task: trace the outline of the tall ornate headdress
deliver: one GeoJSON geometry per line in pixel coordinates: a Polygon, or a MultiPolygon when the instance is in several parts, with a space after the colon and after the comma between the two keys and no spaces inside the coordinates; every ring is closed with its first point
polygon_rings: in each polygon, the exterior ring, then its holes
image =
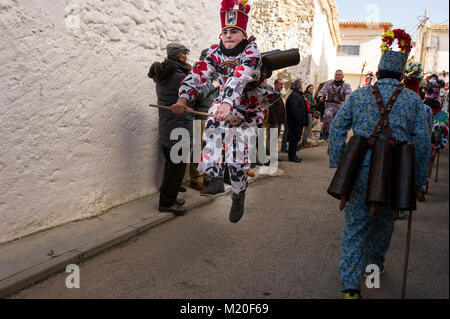
{"type": "Polygon", "coordinates": [[[440,90],[445,87],[445,81],[435,74],[431,74],[433,75],[428,76],[422,83],[423,88],[426,93],[426,98],[429,99],[435,99],[439,98],[440,94],[440,90]]]}
{"type": "Polygon", "coordinates": [[[248,3],[248,0],[222,0],[222,5],[220,13],[221,19],[222,29],[233,27],[242,30],[246,35],[246,31],[249,18],[248,15],[250,11],[251,7],[248,3]]]}
{"type": "Polygon", "coordinates": [[[379,70],[384,70],[404,74],[405,70],[406,63],[408,59],[408,56],[412,48],[411,41],[412,43],[411,36],[402,29],[398,29],[392,30],[391,29],[382,35],[382,42],[381,49],[383,54],[379,66],[379,70]],[[394,51],[392,50],[392,46],[395,40],[397,40],[400,52],[394,51]]]}

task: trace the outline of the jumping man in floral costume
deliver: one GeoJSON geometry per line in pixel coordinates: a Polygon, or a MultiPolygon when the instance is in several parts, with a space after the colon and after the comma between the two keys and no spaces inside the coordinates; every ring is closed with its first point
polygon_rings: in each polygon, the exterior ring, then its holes
{"type": "Polygon", "coordinates": [[[204,146],[202,151],[198,170],[211,176],[210,188],[218,187],[224,177],[225,171],[228,170],[233,190],[233,201],[229,217],[230,221],[235,223],[240,220],[244,212],[245,192],[247,188],[248,170],[250,169],[249,152],[251,137],[256,137],[257,129],[263,123],[266,109],[271,101],[275,96],[272,88],[261,81],[261,55],[255,42],[248,40],[246,30],[250,8],[246,0],[223,0],[221,14],[222,31],[220,44],[211,46],[205,60],[197,63],[181,85],[177,103],[172,106],[172,111],[177,114],[184,113],[189,102],[193,100],[201,92],[204,85],[209,81],[214,72],[218,72],[221,89],[219,96],[209,109],[211,116],[207,120],[204,136],[204,146]],[[237,126],[230,125],[229,121],[230,115],[240,119],[242,123],[237,126]],[[247,139],[243,139],[241,132],[245,132],[247,139]],[[234,9],[237,4],[238,9],[234,9]]]}

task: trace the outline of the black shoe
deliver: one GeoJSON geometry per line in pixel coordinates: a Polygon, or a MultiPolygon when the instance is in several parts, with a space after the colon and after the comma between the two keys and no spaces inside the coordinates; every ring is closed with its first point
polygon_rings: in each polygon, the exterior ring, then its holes
{"type": "Polygon", "coordinates": [[[302,162],[302,159],[298,158],[299,157],[295,157],[293,158],[289,158],[289,161],[292,162],[298,163],[302,162]]]}
{"type": "Polygon", "coordinates": [[[183,199],[176,199],[175,203],[180,206],[183,206],[185,204],[185,200],[183,199]]]}
{"type": "Polygon", "coordinates": [[[225,192],[225,189],[223,179],[219,178],[212,178],[210,182],[206,188],[200,192],[200,195],[214,195],[225,192]]]}
{"type": "Polygon", "coordinates": [[[186,213],[187,209],[184,207],[180,206],[176,203],[169,207],[161,207],[160,205],[159,210],[161,212],[166,212],[173,213],[177,216],[182,216],[186,213]]]}
{"type": "Polygon", "coordinates": [[[229,218],[230,222],[235,223],[237,223],[242,217],[244,213],[245,192],[245,190],[238,195],[234,194],[233,192],[232,199],[232,206],[230,211],[229,218]]]}
{"type": "Polygon", "coordinates": [[[185,192],[188,190],[182,186],[180,186],[179,191],[180,192],[185,192]]]}

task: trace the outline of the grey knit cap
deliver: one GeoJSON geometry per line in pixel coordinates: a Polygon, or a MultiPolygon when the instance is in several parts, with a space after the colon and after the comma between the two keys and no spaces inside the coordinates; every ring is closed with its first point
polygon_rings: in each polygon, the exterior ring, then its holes
{"type": "Polygon", "coordinates": [[[190,51],[184,45],[177,43],[171,43],[166,47],[167,55],[168,56],[175,56],[179,54],[184,52],[189,53],[190,51]]]}

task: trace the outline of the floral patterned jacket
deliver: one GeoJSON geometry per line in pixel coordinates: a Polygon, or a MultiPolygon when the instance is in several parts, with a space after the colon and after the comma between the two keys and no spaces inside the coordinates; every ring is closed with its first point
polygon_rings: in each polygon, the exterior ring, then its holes
{"type": "MultiPolygon", "coordinates": [[[[427,169],[429,160],[431,144],[430,143],[430,135],[426,119],[426,114],[419,96],[410,90],[404,89],[399,96],[389,115],[389,122],[392,129],[393,136],[397,142],[410,142],[415,145],[416,167],[416,185],[425,185],[427,177],[427,169]]],[[[373,86],[366,86],[355,91],[346,101],[337,114],[332,124],[330,135],[330,168],[337,168],[343,156],[346,145],[347,132],[351,129],[353,129],[354,134],[369,138],[378,122],[380,117],[380,113],[375,96],[371,91],[373,86]]],[[[393,79],[381,79],[376,82],[380,90],[385,106],[396,88],[401,83],[397,80],[393,79]]],[[[363,167],[369,167],[372,151],[369,149],[364,160],[363,167]]],[[[384,136],[384,130],[381,135],[384,136]]]]}
{"type": "Polygon", "coordinates": [[[263,83],[255,88],[248,88],[248,84],[258,82],[260,78],[262,61],[261,55],[255,42],[250,42],[240,55],[232,57],[227,56],[222,52],[219,45],[215,44],[210,48],[204,61],[200,61],[195,64],[190,74],[185,78],[180,87],[179,92],[179,96],[187,99],[189,102],[195,99],[202,91],[204,86],[210,81],[213,74],[217,72],[219,76],[217,81],[221,84],[221,90],[216,102],[227,103],[232,106],[231,111],[232,115],[237,115],[248,123],[256,123],[259,127],[264,121],[266,110],[270,103],[275,97],[274,91],[272,87],[263,83]],[[236,67],[226,67],[226,61],[236,61],[236,67]]]}
{"type": "Polygon", "coordinates": [[[325,109],[331,108],[335,108],[339,109],[341,106],[338,102],[344,102],[352,92],[351,85],[345,82],[339,87],[335,85],[333,80],[327,82],[318,94],[318,99],[328,93],[328,101],[325,102],[325,109]]]}

